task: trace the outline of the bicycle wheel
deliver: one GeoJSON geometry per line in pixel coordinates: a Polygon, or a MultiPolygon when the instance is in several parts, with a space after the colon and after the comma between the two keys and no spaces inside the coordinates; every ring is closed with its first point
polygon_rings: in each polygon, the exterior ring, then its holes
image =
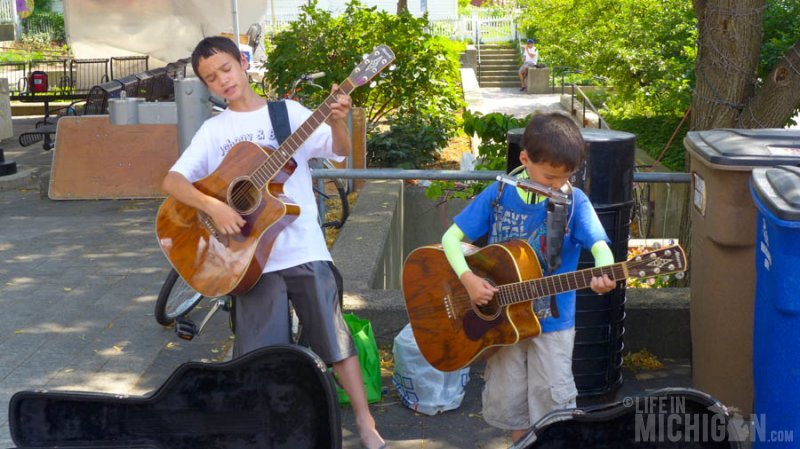
{"type": "MultiPolygon", "coordinates": [[[[320,215],[320,226],[323,228],[331,228],[338,229],[342,227],[346,221],[349,215],[349,204],[347,194],[347,183],[345,180],[336,178],[325,178],[322,183],[315,182],[314,193],[318,200],[318,204],[320,215]]],[[[319,168],[330,169],[337,169],[329,160],[322,160],[319,168]]]]}
{"type": "Polygon", "coordinates": [[[164,326],[172,325],[176,318],[182,317],[189,313],[204,297],[189,286],[178,274],[174,267],[168,274],[159,293],[158,298],[155,305],[154,316],[157,322],[164,326]]]}

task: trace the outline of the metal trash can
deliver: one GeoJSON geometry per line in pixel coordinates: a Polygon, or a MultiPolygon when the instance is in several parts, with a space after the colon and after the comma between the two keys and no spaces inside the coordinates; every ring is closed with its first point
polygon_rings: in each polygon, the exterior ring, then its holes
{"type": "Polygon", "coordinates": [[[711,394],[724,404],[735,407],[745,416],[751,415],[753,402],[752,353],[754,296],[755,284],[754,250],[756,231],[756,210],[748,186],[753,167],[800,163],[800,131],[780,129],[745,130],[739,129],[719,129],[688,133],[683,142],[690,156],[691,172],[691,244],[690,327],[692,346],[692,371],[694,387],[711,394]]]}
{"type": "Polygon", "coordinates": [[[754,418],[764,427],[763,438],[756,438],[752,447],[797,447],[793,439],[800,436],[800,378],[800,335],[800,252],[800,167],[781,166],[776,168],[758,168],[753,170],[751,190],[757,209],[755,313],[753,342],[754,418]]]}
{"type": "Polygon", "coordinates": [[[506,173],[510,173],[514,169],[520,166],[521,164],[519,157],[521,150],[521,144],[524,128],[517,128],[513,129],[510,129],[507,133],[506,173]]]}
{"type": "MultiPolygon", "coordinates": [[[[582,134],[586,144],[586,158],[584,164],[570,180],[587,194],[611,242],[609,246],[617,262],[627,260],[630,224],[631,220],[633,176],[636,141],[635,135],[619,131],[584,128],[582,134]]],[[[573,373],[580,397],[603,395],[612,391],[622,384],[623,343],[626,294],[626,283],[619,283],[614,290],[601,296],[588,289],[581,290],[576,293],[575,320],[576,333],[573,354],[573,373]]],[[[594,258],[590,252],[583,251],[579,260],[578,269],[594,268],[594,258]]]]}

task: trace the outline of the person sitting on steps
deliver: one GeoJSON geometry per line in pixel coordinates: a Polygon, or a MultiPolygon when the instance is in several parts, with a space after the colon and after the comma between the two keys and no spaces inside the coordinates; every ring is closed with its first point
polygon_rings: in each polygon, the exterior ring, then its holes
{"type": "Polygon", "coordinates": [[[525,46],[522,51],[522,55],[523,61],[518,73],[521,83],[520,91],[526,90],[526,77],[530,67],[536,67],[538,63],[538,52],[534,44],[534,40],[529,38],[525,46]]]}

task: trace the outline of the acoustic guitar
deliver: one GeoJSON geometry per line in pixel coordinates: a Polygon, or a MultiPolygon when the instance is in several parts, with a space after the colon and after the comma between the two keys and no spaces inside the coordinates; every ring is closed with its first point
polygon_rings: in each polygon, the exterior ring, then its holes
{"type": "Polygon", "coordinates": [[[628,261],[601,267],[544,277],[533,249],[524,240],[512,240],[479,248],[462,242],[467,262],[473,272],[496,286],[499,290],[486,306],[477,307],[472,304],[465,289],[451,267],[440,245],[420,247],[411,252],[404,263],[402,278],[402,289],[413,333],[422,354],[432,366],[442,371],[454,371],[468,365],[488,348],[514,344],[523,339],[538,336],[542,330],[533,309],[533,300],[565,292],[590,287],[592,277],[606,275],[615,281],[684,272],[687,268],[684,250],[677,245],[642,254],[628,261]]]}
{"type": "MultiPolygon", "coordinates": [[[[192,184],[201,192],[226,203],[243,217],[246,222],[238,235],[224,235],[208,215],[171,197],[167,198],[158,210],[156,221],[156,231],[159,245],[170,262],[183,279],[196,291],[209,297],[245,293],[253,287],[260,277],[278,234],[300,214],[300,207],[283,192],[283,185],[296,167],[291,157],[303,143],[329,116],[336,97],[330,95],[310,117],[276,149],[261,146],[252,142],[241,142],[232,147],[218,168],[208,176],[192,184]]],[[[381,45],[363,59],[340,86],[341,91],[348,94],[371,80],[394,60],[394,54],[387,46],[381,45]]]]}

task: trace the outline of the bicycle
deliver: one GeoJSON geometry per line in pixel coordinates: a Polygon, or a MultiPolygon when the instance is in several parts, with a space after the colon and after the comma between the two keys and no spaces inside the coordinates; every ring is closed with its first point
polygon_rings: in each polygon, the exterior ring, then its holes
{"type": "MultiPolygon", "coordinates": [[[[235,304],[231,296],[207,298],[193,289],[180,277],[176,270],[172,267],[161,287],[155,306],[154,315],[156,321],[163,326],[175,325],[175,331],[179,338],[190,340],[199,335],[212,316],[221,309],[227,312],[234,310],[235,304]],[[211,307],[198,326],[187,316],[205,299],[209,300],[211,307]]],[[[319,179],[313,188],[317,201],[320,225],[324,231],[328,229],[341,229],[349,216],[349,208],[347,182],[339,178],[319,179]],[[337,212],[328,218],[325,212],[328,208],[337,212]],[[328,202],[338,202],[338,207],[332,207],[328,202]]],[[[312,81],[325,75],[323,71],[310,74],[303,74],[294,82],[288,95],[294,99],[299,99],[298,94],[301,85],[305,83],[321,89],[323,88],[312,81]]],[[[290,302],[289,313],[292,341],[296,342],[300,340],[302,327],[293,311],[290,302]]],[[[313,168],[336,169],[334,165],[326,159],[317,159],[313,168]]],[[[211,96],[208,100],[218,109],[224,109],[228,106],[223,101],[211,96]]],[[[229,314],[229,324],[235,334],[234,320],[230,319],[234,314],[229,314]]]]}

